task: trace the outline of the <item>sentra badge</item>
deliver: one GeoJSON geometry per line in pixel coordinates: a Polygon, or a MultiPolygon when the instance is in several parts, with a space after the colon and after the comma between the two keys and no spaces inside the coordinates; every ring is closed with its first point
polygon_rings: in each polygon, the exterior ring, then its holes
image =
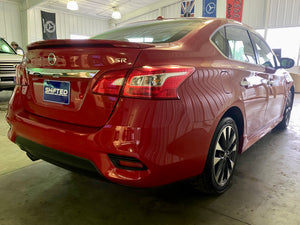
{"type": "Polygon", "coordinates": [[[56,58],[55,54],[54,53],[50,53],[48,56],[48,63],[51,65],[55,65],[57,59],[56,58]]]}

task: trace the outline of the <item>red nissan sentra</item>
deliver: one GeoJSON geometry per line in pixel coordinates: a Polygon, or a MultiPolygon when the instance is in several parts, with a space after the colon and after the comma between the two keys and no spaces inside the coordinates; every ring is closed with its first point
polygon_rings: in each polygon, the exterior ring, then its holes
{"type": "Polygon", "coordinates": [[[53,40],[37,42],[29,45],[27,54],[17,71],[17,83],[9,104],[7,121],[10,125],[8,137],[25,151],[32,160],[42,159],[59,166],[99,176],[116,183],[139,187],[152,187],[190,178],[199,189],[206,192],[222,193],[228,188],[236,165],[237,154],[244,151],[275,127],[287,128],[293,104],[294,90],[293,81],[290,75],[284,68],[290,68],[295,63],[292,59],[284,58],[279,61],[260,35],[250,28],[234,21],[225,19],[192,18],[185,19],[163,19],[138,23],[115,29],[86,40],[53,40]]]}

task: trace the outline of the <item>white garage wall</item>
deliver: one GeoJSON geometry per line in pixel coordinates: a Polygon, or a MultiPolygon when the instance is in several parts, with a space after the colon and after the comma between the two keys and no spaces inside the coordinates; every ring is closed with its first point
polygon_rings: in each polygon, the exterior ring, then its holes
{"type": "MultiPolygon", "coordinates": [[[[269,27],[272,28],[279,27],[300,26],[300,0],[270,0],[270,10],[269,27]]],[[[124,15],[124,19],[120,21],[117,21],[117,26],[121,26],[130,22],[134,22],[141,21],[147,19],[156,19],[156,17],[160,15],[166,18],[176,18],[180,17],[180,12],[181,0],[175,0],[171,4],[169,3],[160,8],[156,8],[152,4],[150,8],[151,13],[146,11],[142,16],[137,14],[142,10],[137,10],[132,12],[127,15],[124,15]]],[[[265,23],[267,16],[267,4],[268,0],[244,0],[243,17],[242,22],[247,24],[257,29],[265,28],[265,23]]],[[[217,0],[217,18],[226,18],[226,0],[217,0]]],[[[195,0],[195,17],[202,17],[202,10],[203,0],[195,0]]]]}
{"type": "Polygon", "coordinates": [[[148,13],[144,14],[140,16],[135,17],[118,24],[115,25],[117,26],[121,26],[125,25],[129,23],[133,23],[139,21],[151,20],[156,19],[159,15],[159,11],[158,9],[153,11],[152,11],[148,13]]]}
{"type": "Polygon", "coordinates": [[[71,34],[91,36],[98,34],[108,29],[108,21],[99,19],[92,17],[82,16],[80,15],[70,14],[63,12],[53,11],[37,7],[28,10],[27,18],[29,22],[28,25],[28,41],[29,43],[42,40],[42,32],[41,15],[41,11],[45,11],[53,13],[56,13],[57,39],[69,39],[71,34]]]}
{"type": "Polygon", "coordinates": [[[269,27],[272,28],[285,27],[296,26],[300,26],[300,0],[271,0],[270,9],[270,16],[269,27]]]}
{"type": "MultiPolygon", "coordinates": [[[[267,0],[244,0],[242,22],[248,25],[257,29],[266,27],[265,26],[266,12],[267,3],[267,0]]],[[[225,11],[226,9],[226,4],[225,6],[225,11]]]]}
{"type": "MultiPolygon", "coordinates": [[[[16,40],[23,48],[27,44],[26,31],[28,27],[28,43],[35,41],[42,40],[40,10],[50,11],[49,10],[38,7],[23,11],[21,6],[17,2],[6,0],[0,0],[0,36],[4,37],[9,43],[16,40]],[[20,23],[24,18],[20,16],[21,12],[25,15],[27,11],[28,25],[20,23]],[[25,32],[20,31],[23,29],[25,32]]],[[[58,38],[70,38],[70,34],[85,35],[95,35],[109,28],[106,20],[102,20],[97,18],[77,15],[70,13],[56,11],[57,27],[57,32],[58,38]]],[[[288,27],[300,26],[300,0],[270,0],[270,15],[268,24],[269,28],[288,27]]],[[[180,16],[180,0],[161,0],[160,4],[154,4],[147,10],[142,10],[143,14],[135,13],[139,10],[134,11],[127,15],[124,15],[124,19],[118,22],[118,26],[131,22],[154,19],[161,15],[167,18],[175,18],[180,16]]],[[[265,21],[267,13],[266,10],[268,0],[244,0],[243,22],[257,29],[265,28],[265,21]]],[[[221,18],[226,16],[226,0],[217,0],[217,17],[221,18]]],[[[195,0],[195,16],[198,17],[202,16],[202,0],[195,0]]]]}
{"type": "MultiPolygon", "coordinates": [[[[178,3],[175,3],[171,5],[163,7],[161,11],[162,16],[166,18],[176,18],[180,17],[181,2],[176,2],[178,3]]],[[[195,17],[197,17],[197,8],[199,7],[195,7],[195,17]]],[[[197,4],[197,1],[194,3],[197,4]]]]}
{"type": "Polygon", "coordinates": [[[18,4],[14,2],[10,2],[0,1],[0,36],[4,38],[9,43],[13,42],[11,41],[15,41],[21,46],[23,46],[21,30],[20,10],[18,4]]]}
{"type": "MultiPolygon", "coordinates": [[[[261,28],[264,27],[266,1],[258,0],[244,0],[243,22],[257,28],[261,28]]],[[[166,18],[176,18],[180,17],[181,1],[174,1],[174,3],[165,6],[159,9],[159,8],[154,11],[138,16],[136,16],[128,20],[125,20],[117,24],[117,26],[122,26],[128,23],[146,20],[150,20],[155,19],[160,15],[166,18]]],[[[226,0],[217,0],[217,18],[226,18],[226,0]]],[[[195,17],[202,17],[203,0],[195,0],[195,17]]]]}

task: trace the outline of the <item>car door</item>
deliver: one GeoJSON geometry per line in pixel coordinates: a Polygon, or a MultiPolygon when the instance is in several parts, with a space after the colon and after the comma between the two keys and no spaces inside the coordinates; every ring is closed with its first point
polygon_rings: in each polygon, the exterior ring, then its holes
{"type": "Polygon", "coordinates": [[[273,53],[270,48],[265,42],[263,38],[253,33],[250,33],[251,38],[257,55],[258,63],[262,68],[264,70],[259,74],[267,79],[268,89],[267,87],[268,101],[267,108],[265,116],[265,122],[266,126],[270,125],[274,122],[278,121],[284,106],[284,96],[285,92],[284,85],[284,77],[283,70],[276,70],[276,67],[278,64],[276,57],[273,53]]]}
{"type": "Polygon", "coordinates": [[[228,42],[229,54],[229,58],[234,59],[231,61],[235,79],[237,79],[241,88],[242,98],[244,106],[246,120],[245,122],[247,133],[248,138],[250,138],[258,133],[264,127],[265,117],[265,113],[267,108],[268,100],[268,76],[262,73],[265,70],[259,65],[257,65],[257,61],[255,52],[247,29],[237,26],[226,26],[226,37],[228,42]]]}

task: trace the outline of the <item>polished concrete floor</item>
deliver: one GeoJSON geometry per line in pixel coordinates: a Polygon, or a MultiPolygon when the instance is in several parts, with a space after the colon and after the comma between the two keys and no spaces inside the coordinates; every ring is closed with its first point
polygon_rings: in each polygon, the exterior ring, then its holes
{"type": "Polygon", "coordinates": [[[210,196],[199,193],[184,183],[179,183],[157,188],[145,189],[136,189],[97,181],[65,170],[41,161],[32,163],[17,146],[7,140],[6,134],[8,127],[5,121],[6,105],[11,92],[0,92],[0,225],[64,225],[68,224],[77,225],[120,225],[142,225],[195,225],[202,224],[235,225],[242,224],[265,225],[300,225],[300,94],[296,95],[296,98],[289,129],[282,132],[271,132],[242,155],[239,160],[232,186],[227,192],[219,196],[210,196]]]}

